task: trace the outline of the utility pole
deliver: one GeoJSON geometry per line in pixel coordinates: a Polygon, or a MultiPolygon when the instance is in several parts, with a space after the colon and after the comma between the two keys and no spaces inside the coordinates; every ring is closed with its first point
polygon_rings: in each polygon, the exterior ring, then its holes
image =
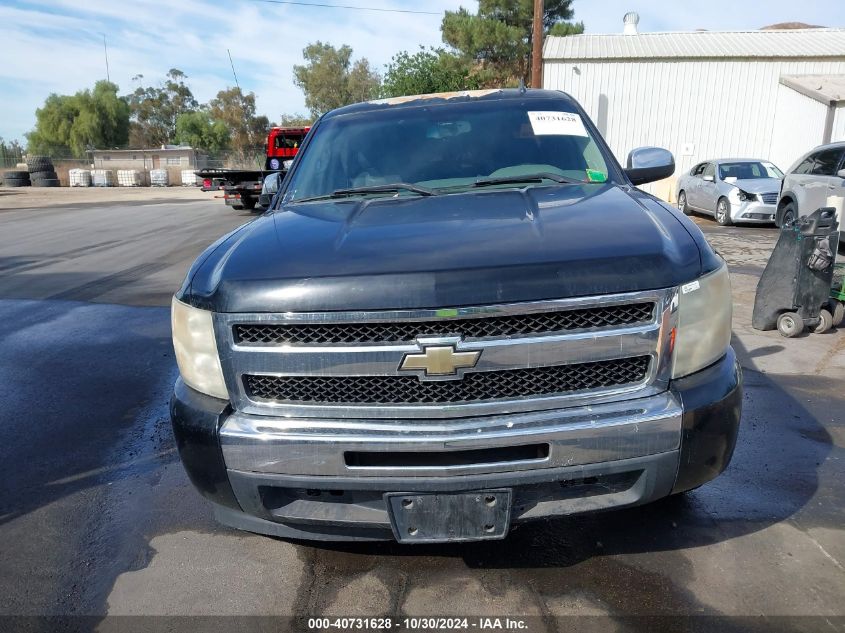
{"type": "Polygon", "coordinates": [[[543,0],[534,0],[533,28],[532,41],[532,53],[531,60],[532,64],[531,73],[531,86],[534,88],[542,88],[542,56],[543,34],[543,25],[544,5],[543,0]]]}
{"type": "Polygon", "coordinates": [[[107,75],[107,81],[111,82],[110,81],[108,58],[106,39],[106,35],[103,33],[101,33],[103,37],[104,51],[105,63],[107,75]]]}

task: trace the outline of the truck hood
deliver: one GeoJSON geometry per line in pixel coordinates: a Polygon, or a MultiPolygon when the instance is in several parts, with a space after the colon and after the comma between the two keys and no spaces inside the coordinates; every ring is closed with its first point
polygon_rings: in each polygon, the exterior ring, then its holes
{"type": "Polygon", "coordinates": [[[726,182],[726,184],[731,184],[748,193],[779,193],[782,180],[774,178],[761,178],[759,179],[740,179],[733,182],[726,182]]]}
{"type": "Polygon", "coordinates": [[[702,271],[700,247],[705,241],[692,238],[697,229],[648,195],[608,183],[481,191],[425,197],[346,199],[290,204],[237,230],[210,251],[185,286],[186,299],[196,306],[220,312],[261,312],[424,308],[489,304],[625,292],[676,286],[698,277],[702,271]]]}

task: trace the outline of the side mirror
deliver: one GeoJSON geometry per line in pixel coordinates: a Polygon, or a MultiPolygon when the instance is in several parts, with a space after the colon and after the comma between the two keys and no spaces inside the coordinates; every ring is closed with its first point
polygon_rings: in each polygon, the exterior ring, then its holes
{"type": "Polygon", "coordinates": [[[625,173],[634,186],[663,179],[672,175],[675,170],[675,163],[672,154],[667,150],[656,147],[643,147],[632,150],[628,155],[625,173]]]}
{"type": "Polygon", "coordinates": [[[837,172],[837,176],[843,179],[845,179],[845,169],[841,169],[837,172]]]}
{"type": "Polygon", "coordinates": [[[706,175],[702,177],[703,180],[709,182],[715,182],[715,177],[712,175],[706,175]]]}

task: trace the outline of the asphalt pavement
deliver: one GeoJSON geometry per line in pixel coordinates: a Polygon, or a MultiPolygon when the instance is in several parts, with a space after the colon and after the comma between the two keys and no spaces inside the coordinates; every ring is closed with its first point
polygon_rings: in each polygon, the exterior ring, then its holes
{"type": "MultiPolygon", "coordinates": [[[[210,200],[6,211],[0,214],[0,579],[0,627],[53,629],[58,621],[10,620],[9,616],[90,616],[62,621],[63,626],[152,628],[153,621],[113,616],[397,616],[488,615],[529,617],[531,630],[583,630],[591,621],[601,630],[678,630],[676,616],[698,616],[721,631],[845,630],[845,337],[841,331],[789,340],[749,328],[754,286],[776,237],[774,228],[720,227],[705,219],[697,220],[731,266],[735,303],[734,343],[745,372],[745,402],[739,442],[731,466],[720,478],[689,494],[644,507],[524,525],[502,542],[451,546],[343,545],[297,543],[235,531],[215,524],[210,509],[187,481],[174,445],[166,407],[176,370],[170,343],[168,303],[194,257],[213,239],[253,217],[210,200]]],[[[246,625],[244,620],[194,619],[207,631],[224,621],[230,631],[246,625]]],[[[292,622],[300,630],[309,630],[304,618],[292,622]]]]}

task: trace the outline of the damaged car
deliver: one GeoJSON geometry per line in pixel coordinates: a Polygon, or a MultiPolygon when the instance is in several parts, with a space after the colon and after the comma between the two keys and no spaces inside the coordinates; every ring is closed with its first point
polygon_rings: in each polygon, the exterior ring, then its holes
{"type": "Polygon", "coordinates": [[[783,174],[779,168],[769,161],[754,159],[725,159],[701,162],[679,178],[677,201],[678,209],[688,215],[694,212],[699,212],[714,216],[719,225],[727,226],[737,223],[773,223],[783,174]]]}

